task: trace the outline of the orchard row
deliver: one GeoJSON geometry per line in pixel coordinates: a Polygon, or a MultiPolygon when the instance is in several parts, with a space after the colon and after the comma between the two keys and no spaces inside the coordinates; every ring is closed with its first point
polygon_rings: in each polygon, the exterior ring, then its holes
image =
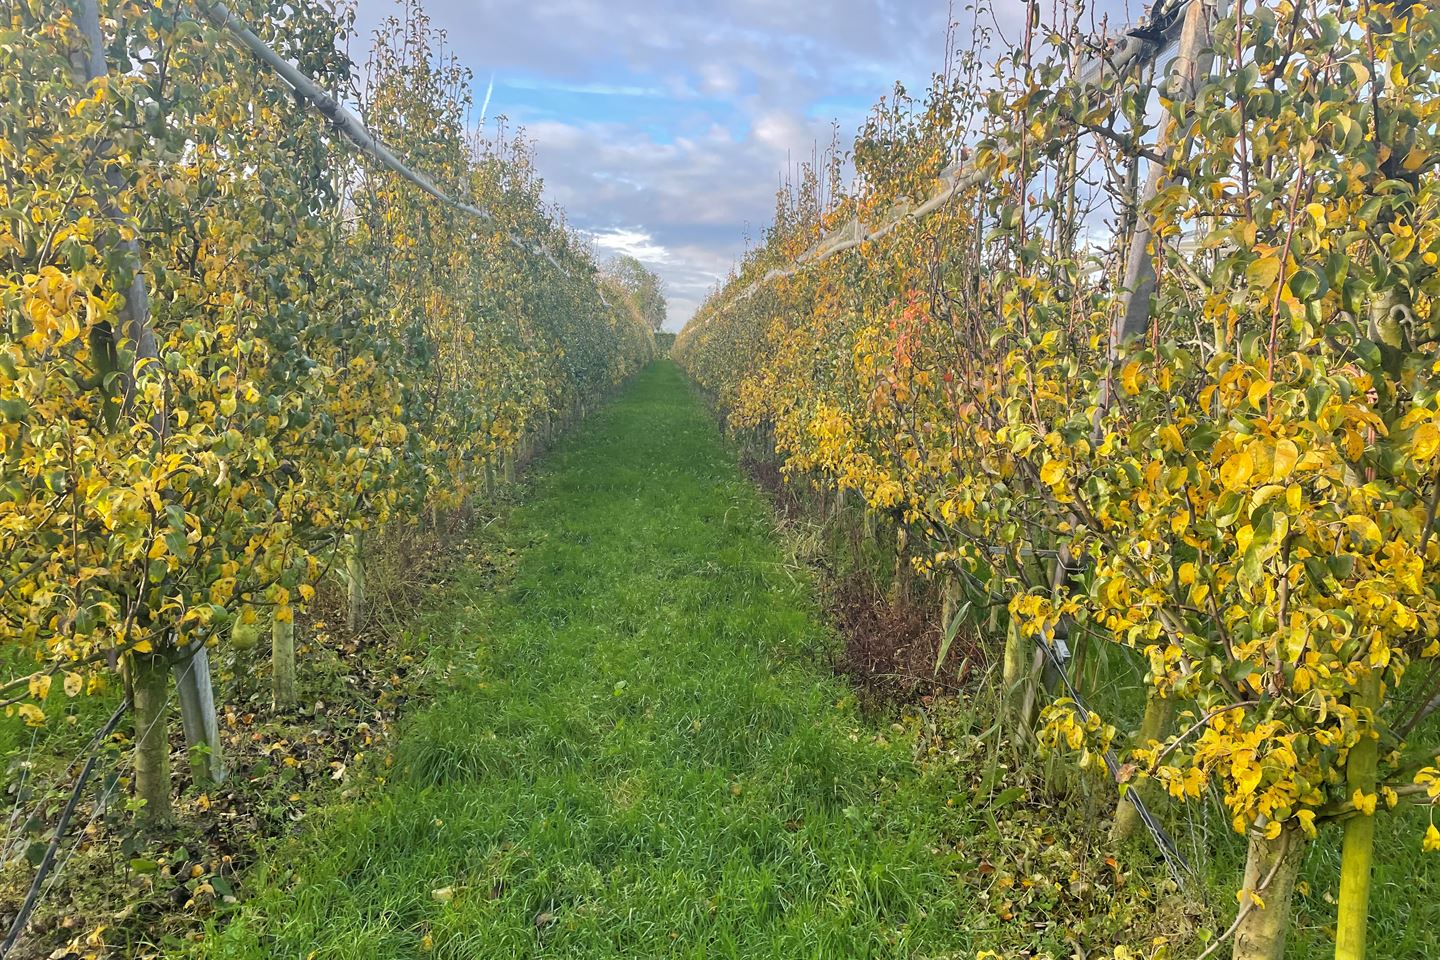
{"type": "MultiPolygon", "coordinates": [[[[1070,751],[1092,768],[1118,746],[1118,790],[1177,808],[1221,798],[1235,830],[1250,838],[1239,909],[1231,930],[1234,957],[1278,959],[1305,846],[1328,828],[1344,831],[1337,957],[1364,956],[1375,817],[1404,802],[1440,802],[1440,12],[1432,4],[1200,0],[1157,3],[1143,30],[1096,42],[1076,4],[1058,4],[1058,23],[1031,15],[1014,49],[982,35],[974,52],[960,51],[920,103],[901,92],[881,104],[854,142],[855,188],[838,185],[839,161],[784,191],[765,241],[679,336],[676,352],[734,425],[770,440],[793,477],[856,492],[899,531],[900,550],[953,597],[949,627],[994,637],[1016,738],[1070,751]],[[1087,663],[1103,645],[1143,671],[1149,701],[1112,716],[1084,709],[1053,674],[1060,662],[1084,700],[1087,663]],[[988,39],[1004,56],[989,68],[978,52],[988,39]]],[[[1136,813],[1126,796],[1118,800],[1117,831],[1133,829],[1136,813]]],[[[1434,825],[1413,844],[1440,849],[1434,825]]]]}
{"type": "Polygon", "coordinates": [[[456,510],[508,467],[526,444],[569,421],[582,399],[606,392],[652,356],[651,328],[626,292],[600,274],[587,249],[546,202],[524,139],[481,139],[469,126],[468,73],[441,54],[418,6],[379,30],[363,72],[342,53],[352,26],[320,0],[239,0],[231,12],[337,101],[358,103],[368,131],[455,201],[489,216],[442,203],[355,150],[320,114],[186,0],[8,3],[1,37],[8,65],[0,78],[0,642],[14,678],[2,696],[31,723],[122,678],[134,711],[137,793],[150,820],[169,815],[167,715],[173,672],[200,775],[222,775],[207,666],[214,646],[273,634],[276,703],[295,701],[294,621],[328,576],[348,575],[352,597],[362,598],[366,534],[456,510]]]}

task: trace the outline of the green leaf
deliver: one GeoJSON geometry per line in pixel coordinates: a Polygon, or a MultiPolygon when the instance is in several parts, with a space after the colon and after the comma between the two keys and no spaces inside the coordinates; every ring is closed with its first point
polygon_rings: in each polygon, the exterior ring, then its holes
{"type": "Polygon", "coordinates": [[[1019,786],[1008,788],[997,795],[991,803],[991,809],[999,809],[1009,805],[1025,795],[1025,789],[1019,786]]]}
{"type": "Polygon", "coordinates": [[[938,675],[948,654],[962,620],[967,616],[972,604],[967,600],[953,615],[950,622],[946,625],[945,634],[939,647],[934,672],[938,675]]]}
{"type": "Polygon", "coordinates": [[[1303,266],[1289,279],[1289,287],[1294,296],[1303,302],[1307,302],[1324,294],[1328,288],[1324,275],[1303,266]]]}

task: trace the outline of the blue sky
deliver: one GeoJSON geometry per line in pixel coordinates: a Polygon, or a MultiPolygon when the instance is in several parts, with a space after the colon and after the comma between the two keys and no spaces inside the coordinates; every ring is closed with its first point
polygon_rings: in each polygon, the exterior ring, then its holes
{"type": "MultiPolygon", "coordinates": [[[[775,189],[788,165],[810,157],[814,144],[829,142],[832,121],[838,121],[846,145],[871,104],[899,79],[917,93],[943,64],[945,28],[952,14],[948,0],[714,0],[422,0],[434,26],[447,33],[446,45],[475,73],[475,101],[481,103],[493,75],[488,117],[503,116],[533,139],[549,197],[564,207],[573,226],[592,236],[598,253],[631,252],[663,277],[671,305],[667,329],[679,329],[744,249],[746,235],[758,236],[771,217],[775,189]]],[[[353,46],[357,60],[372,28],[397,8],[395,0],[356,0],[359,39],[353,46]]],[[[994,0],[1001,29],[1018,34],[1019,0],[994,0]]],[[[1105,0],[1100,5],[1122,14],[1127,0],[1105,0]]],[[[964,0],[955,0],[955,19],[968,23],[964,0]]]]}

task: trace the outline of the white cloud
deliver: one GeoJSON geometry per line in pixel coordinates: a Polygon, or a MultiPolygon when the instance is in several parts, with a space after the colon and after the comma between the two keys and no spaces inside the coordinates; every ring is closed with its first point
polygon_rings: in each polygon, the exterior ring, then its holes
{"type": "Polygon", "coordinates": [[[723,97],[733,95],[738,91],[740,80],[738,72],[728,63],[707,62],[698,65],[697,70],[704,92],[709,95],[723,97]]]}
{"type": "MultiPolygon", "coordinates": [[[[771,219],[778,180],[830,139],[831,104],[866,104],[887,93],[897,78],[918,94],[941,64],[950,0],[576,0],[422,0],[434,26],[447,30],[446,48],[476,70],[500,75],[488,113],[525,125],[549,198],[564,208],[570,224],[592,237],[599,252],[627,252],[656,270],[666,283],[672,311],[666,328],[678,329],[771,219]]],[[[366,38],[380,19],[398,9],[396,0],[358,0],[358,35],[366,38]]],[[[995,24],[1013,33],[1023,5],[1000,0],[995,24]]],[[[839,119],[844,144],[862,119],[857,105],[839,119]]],[[[1141,0],[1096,0],[1100,10],[1142,6],[1141,0]]]]}
{"type": "Polygon", "coordinates": [[[649,266],[670,262],[670,253],[665,247],[654,242],[650,234],[639,230],[630,230],[613,228],[605,231],[595,232],[588,234],[595,246],[610,253],[630,256],[649,266]]]}
{"type": "Polygon", "coordinates": [[[660,87],[596,83],[551,82],[524,78],[503,80],[504,85],[513,89],[575,93],[600,96],[643,97],[661,97],[667,95],[667,91],[660,87]]]}

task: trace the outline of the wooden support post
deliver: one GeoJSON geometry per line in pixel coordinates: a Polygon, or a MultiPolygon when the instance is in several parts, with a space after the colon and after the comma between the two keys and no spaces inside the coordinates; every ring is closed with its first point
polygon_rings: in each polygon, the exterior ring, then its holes
{"type": "MultiPolygon", "coordinates": [[[[1136,221],[1127,254],[1118,314],[1112,321],[1109,343],[1110,363],[1114,364],[1124,343],[1148,331],[1151,314],[1151,300],[1156,290],[1154,236],[1147,208],[1164,187],[1170,158],[1185,145],[1179,137],[1180,125],[1173,117],[1165,117],[1156,150],[1162,161],[1152,162],[1146,182],[1136,199],[1136,221]]],[[[1167,98],[1175,102],[1187,103],[1193,100],[1202,82],[1212,70],[1211,33],[1216,17],[1215,0],[1195,0],[1187,8],[1174,62],[1165,91],[1167,98]]],[[[1108,406],[1110,384],[1107,380],[1102,393],[1101,412],[1108,406]]]]}

